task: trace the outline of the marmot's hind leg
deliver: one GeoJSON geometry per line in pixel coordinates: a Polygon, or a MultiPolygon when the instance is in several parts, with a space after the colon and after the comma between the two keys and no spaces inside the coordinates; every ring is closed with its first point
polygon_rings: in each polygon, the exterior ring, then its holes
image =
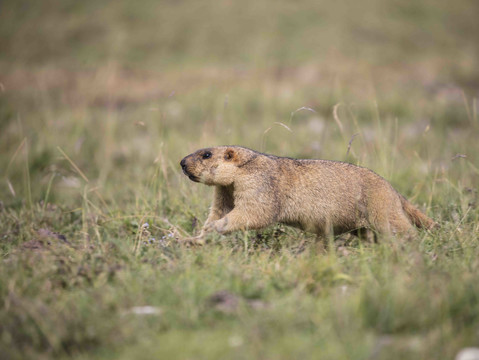
{"type": "Polygon", "coordinates": [[[390,219],[390,227],[393,233],[393,234],[403,236],[409,237],[413,237],[417,234],[416,230],[405,214],[401,211],[402,212],[398,214],[390,219]]]}
{"type": "Polygon", "coordinates": [[[369,243],[377,243],[377,234],[372,230],[368,228],[360,228],[352,231],[351,230],[351,234],[357,236],[360,240],[365,241],[369,243]]]}
{"type": "Polygon", "coordinates": [[[382,184],[382,186],[378,187],[369,199],[368,208],[368,223],[371,228],[380,235],[407,235],[414,234],[415,230],[412,224],[409,220],[404,211],[398,194],[387,184],[382,184]]]}
{"type": "Polygon", "coordinates": [[[374,219],[371,225],[376,232],[378,236],[383,235],[388,235],[412,237],[416,234],[415,228],[413,226],[406,216],[402,213],[391,214],[374,219]]]}

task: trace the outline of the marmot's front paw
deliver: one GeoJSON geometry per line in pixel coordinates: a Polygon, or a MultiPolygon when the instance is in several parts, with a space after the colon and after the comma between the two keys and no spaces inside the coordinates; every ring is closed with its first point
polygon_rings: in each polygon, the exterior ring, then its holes
{"type": "Polygon", "coordinates": [[[222,218],[222,219],[210,222],[205,224],[202,231],[205,233],[213,231],[213,230],[221,234],[225,232],[228,229],[226,229],[228,222],[228,221],[227,217],[222,218]]]}
{"type": "Polygon", "coordinates": [[[214,222],[214,228],[218,233],[222,234],[226,232],[228,223],[228,218],[226,217],[223,218],[214,222]]]}

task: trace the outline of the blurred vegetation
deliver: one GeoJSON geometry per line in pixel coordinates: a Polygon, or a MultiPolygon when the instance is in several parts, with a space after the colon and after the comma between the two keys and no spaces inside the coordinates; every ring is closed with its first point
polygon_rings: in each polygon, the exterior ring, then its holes
{"type": "MultiPolygon", "coordinates": [[[[477,61],[479,25],[477,21],[478,3],[472,0],[457,1],[454,5],[444,0],[424,0],[413,2],[398,0],[385,1],[367,0],[360,3],[352,1],[329,2],[304,0],[298,3],[286,1],[183,1],[164,1],[142,0],[139,4],[128,1],[95,1],[49,0],[41,1],[2,1],[1,21],[2,61],[11,62],[12,58],[22,65],[55,65],[94,68],[114,60],[126,68],[158,70],[163,66],[173,65],[194,66],[296,66],[302,63],[324,63],[341,57],[353,59],[358,63],[366,61],[375,65],[407,63],[413,65],[422,60],[434,59],[450,66],[449,71],[461,71],[465,63],[477,61]]],[[[469,70],[477,68],[477,63],[471,63],[469,70]]]]}
{"type": "Polygon", "coordinates": [[[0,348],[4,358],[205,358],[417,359],[452,358],[462,347],[479,345],[479,248],[478,244],[479,124],[479,2],[434,0],[296,1],[141,1],[3,0],[0,4],[0,276],[0,348]],[[284,156],[343,160],[369,167],[391,181],[398,190],[443,225],[436,233],[420,232],[416,242],[383,238],[378,245],[340,237],[326,255],[318,251],[312,235],[278,225],[261,233],[249,232],[225,236],[211,235],[205,248],[186,248],[175,239],[197,233],[206,217],[212,189],[189,181],[179,170],[179,160],[199,147],[233,143],[284,156]],[[140,315],[135,308],[153,306],[151,315],[140,315]]]}

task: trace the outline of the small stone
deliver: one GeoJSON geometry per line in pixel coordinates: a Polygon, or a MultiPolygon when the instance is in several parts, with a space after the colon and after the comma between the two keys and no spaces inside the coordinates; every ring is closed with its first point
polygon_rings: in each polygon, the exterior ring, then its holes
{"type": "Polygon", "coordinates": [[[66,236],[57,232],[54,232],[48,229],[44,228],[40,228],[37,232],[37,234],[40,239],[44,239],[51,238],[57,239],[62,241],[68,243],[66,236]]]}
{"type": "Polygon", "coordinates": [[[242,337],[237,335],[233,335],[228,338],[228,343],[230,347],[237,347],[241,346],[244,342],[242,337]]]}
{"type": "Polygon", "coordinates": [[[224,313],[229,314],[234,313],[237,309],[239,305],[240,301],[240,297],[231,293],[226,290],[216,292],[209,297],[208,302],[217,310],[224,313]]]}
{"type": "Polygon", "coordinates": [[[471,347],[467,347],[469,348],[464,348],[456,355],[455,360],[479,360],[479,348],[471,347]]]}
{"type": "Polygon", "coordinates": [[[130,309],[130,313],[132,313],[136,315],[160,315],[162,312],[161,308],[152,306],[135,306],[130,309]]]}

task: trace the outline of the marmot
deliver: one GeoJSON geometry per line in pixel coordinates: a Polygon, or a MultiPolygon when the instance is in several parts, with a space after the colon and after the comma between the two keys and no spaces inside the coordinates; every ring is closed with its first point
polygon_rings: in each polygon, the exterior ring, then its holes
{"type": "Polygon", "coordinates": [[[348,232],[358,236],[377,234],[389,234],[410,235],[415,232],[413,225],[420,228],[431,229],[437,224],[417,209],[393,188],[389,182],[369,169],[339,161],[288,158],[265,154],[239,146],[218,146],[199,150],[183,158],[180,163],[183,171],[191,180],[215,187],[214,197],[211,209],[200,235],[195,238],[199,243],[205,233],[214,230],[222,234],[239,230],[260,229],[275,223],[280,223],[297,227],[303,230],[315,233],[319,236],[337,235],[348,232]]]}

